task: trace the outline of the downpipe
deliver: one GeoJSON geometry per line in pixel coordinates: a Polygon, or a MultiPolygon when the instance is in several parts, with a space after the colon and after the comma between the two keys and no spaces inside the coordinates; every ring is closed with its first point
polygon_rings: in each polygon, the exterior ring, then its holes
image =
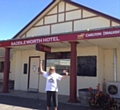
{"type": "Polygon", "coordinates": [[[117,49],[114,49],[114,82],[117,82],[117,49]]]}

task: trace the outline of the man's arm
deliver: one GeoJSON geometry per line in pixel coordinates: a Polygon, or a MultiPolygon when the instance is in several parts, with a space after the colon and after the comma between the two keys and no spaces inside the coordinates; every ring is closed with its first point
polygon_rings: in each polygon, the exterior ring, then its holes
{"type": "Polygon", "coordinates": [[[43,65],[43,63],[41,59],[40,62],[40,73],[44,74],[42,73],[44,73],[42,65],[43,65]]]}
{"type": "Polygon", "coordinates": [[[68,76],[68,72],[66,70],[62,70],[64,71],[62,72],[66,74],[62,76],[62,79],[66,78],[68,76]]]}

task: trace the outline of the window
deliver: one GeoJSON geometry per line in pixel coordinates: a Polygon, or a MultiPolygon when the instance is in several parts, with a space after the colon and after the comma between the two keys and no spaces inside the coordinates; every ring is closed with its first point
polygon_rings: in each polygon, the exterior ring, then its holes
{"type": "Polygon", "coordinates": [[[27,74],[27,63],[24,63],[23,68],[23,74],[27,74]]]}
{"type": "Polygon", "coordinates": [[[96,77],[96,66],[97,68],[96,63],[96,56],[80,56],[78,57],[77,58],[77,62],[78,60],[77,67],[77,75],[80,76],[89,76],[96,77]]]}
{"type": "Polygon", "coordinates": [[[70,72],[70,59],[63,59],[65,60],[59,59],[52,59],[54,60],[50,59],[48,60],[47,61],[47,69],[45,70],[49,71],[49,67],[52,66],[54,66],[57,73],[62,74],[64,73],[61,71],[66,70],[69,72],[70,72]]]}
{"type": "MultiPolygon", "coordinates": [[[[0,72],[4,72],[4,61],[0,61],[0,72]]],[[[10,67],[11,63],[9,60],[9,65],[10,67]]]]}
{"type": "Polygon", "coordinates": [[[0,72],[3,72],[4,70],[4,61],[0,61],[0,72]]]}
{"type": "Polygon", "coordinates": [[[46,65],[47,63],[46,68],[47,72],[48,71],[50,66],[54,66],[56,70],[57,73],[62,74],[64,73],[61,71],[66,70],[70,73],[70,52],[55,52],[53,53],[48,53],[47,56],[47,60],[46,65]]]}

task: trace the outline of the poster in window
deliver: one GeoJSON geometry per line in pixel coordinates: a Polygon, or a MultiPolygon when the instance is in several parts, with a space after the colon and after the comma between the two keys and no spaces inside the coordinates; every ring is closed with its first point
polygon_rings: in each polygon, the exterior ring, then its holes
{"type": "Polygon", "coordinates": [[[37,68],[37,65],[35,64],[33,64],[32,67],[33,72],[36,72],[37,68]]]}

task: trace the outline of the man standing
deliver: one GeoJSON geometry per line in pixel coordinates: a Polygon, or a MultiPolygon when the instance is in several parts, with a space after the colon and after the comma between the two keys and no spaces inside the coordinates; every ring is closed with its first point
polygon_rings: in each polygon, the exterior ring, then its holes
{"type": "Polygon", "coordinates": [[[51,97],[53,99],[54,109],[55,110],[57,110],[58,104],[58,93],[57,95],[58,91],[57,80],[60,80],[66,77],[67,75],[68,77],[68,72],[65,70],[63,70],[63,72],[65,75],[64,76],[60,75],[59,74],[55,72],[55,67],[52,66],[50,67],[48,72],[44,71],[43,72],[42,61],[41,59],[40,64],[40,71],[46,79],[46,90],[45,88],[47,95],[47,110],[50,110],[51,104],[51,97]]]}

